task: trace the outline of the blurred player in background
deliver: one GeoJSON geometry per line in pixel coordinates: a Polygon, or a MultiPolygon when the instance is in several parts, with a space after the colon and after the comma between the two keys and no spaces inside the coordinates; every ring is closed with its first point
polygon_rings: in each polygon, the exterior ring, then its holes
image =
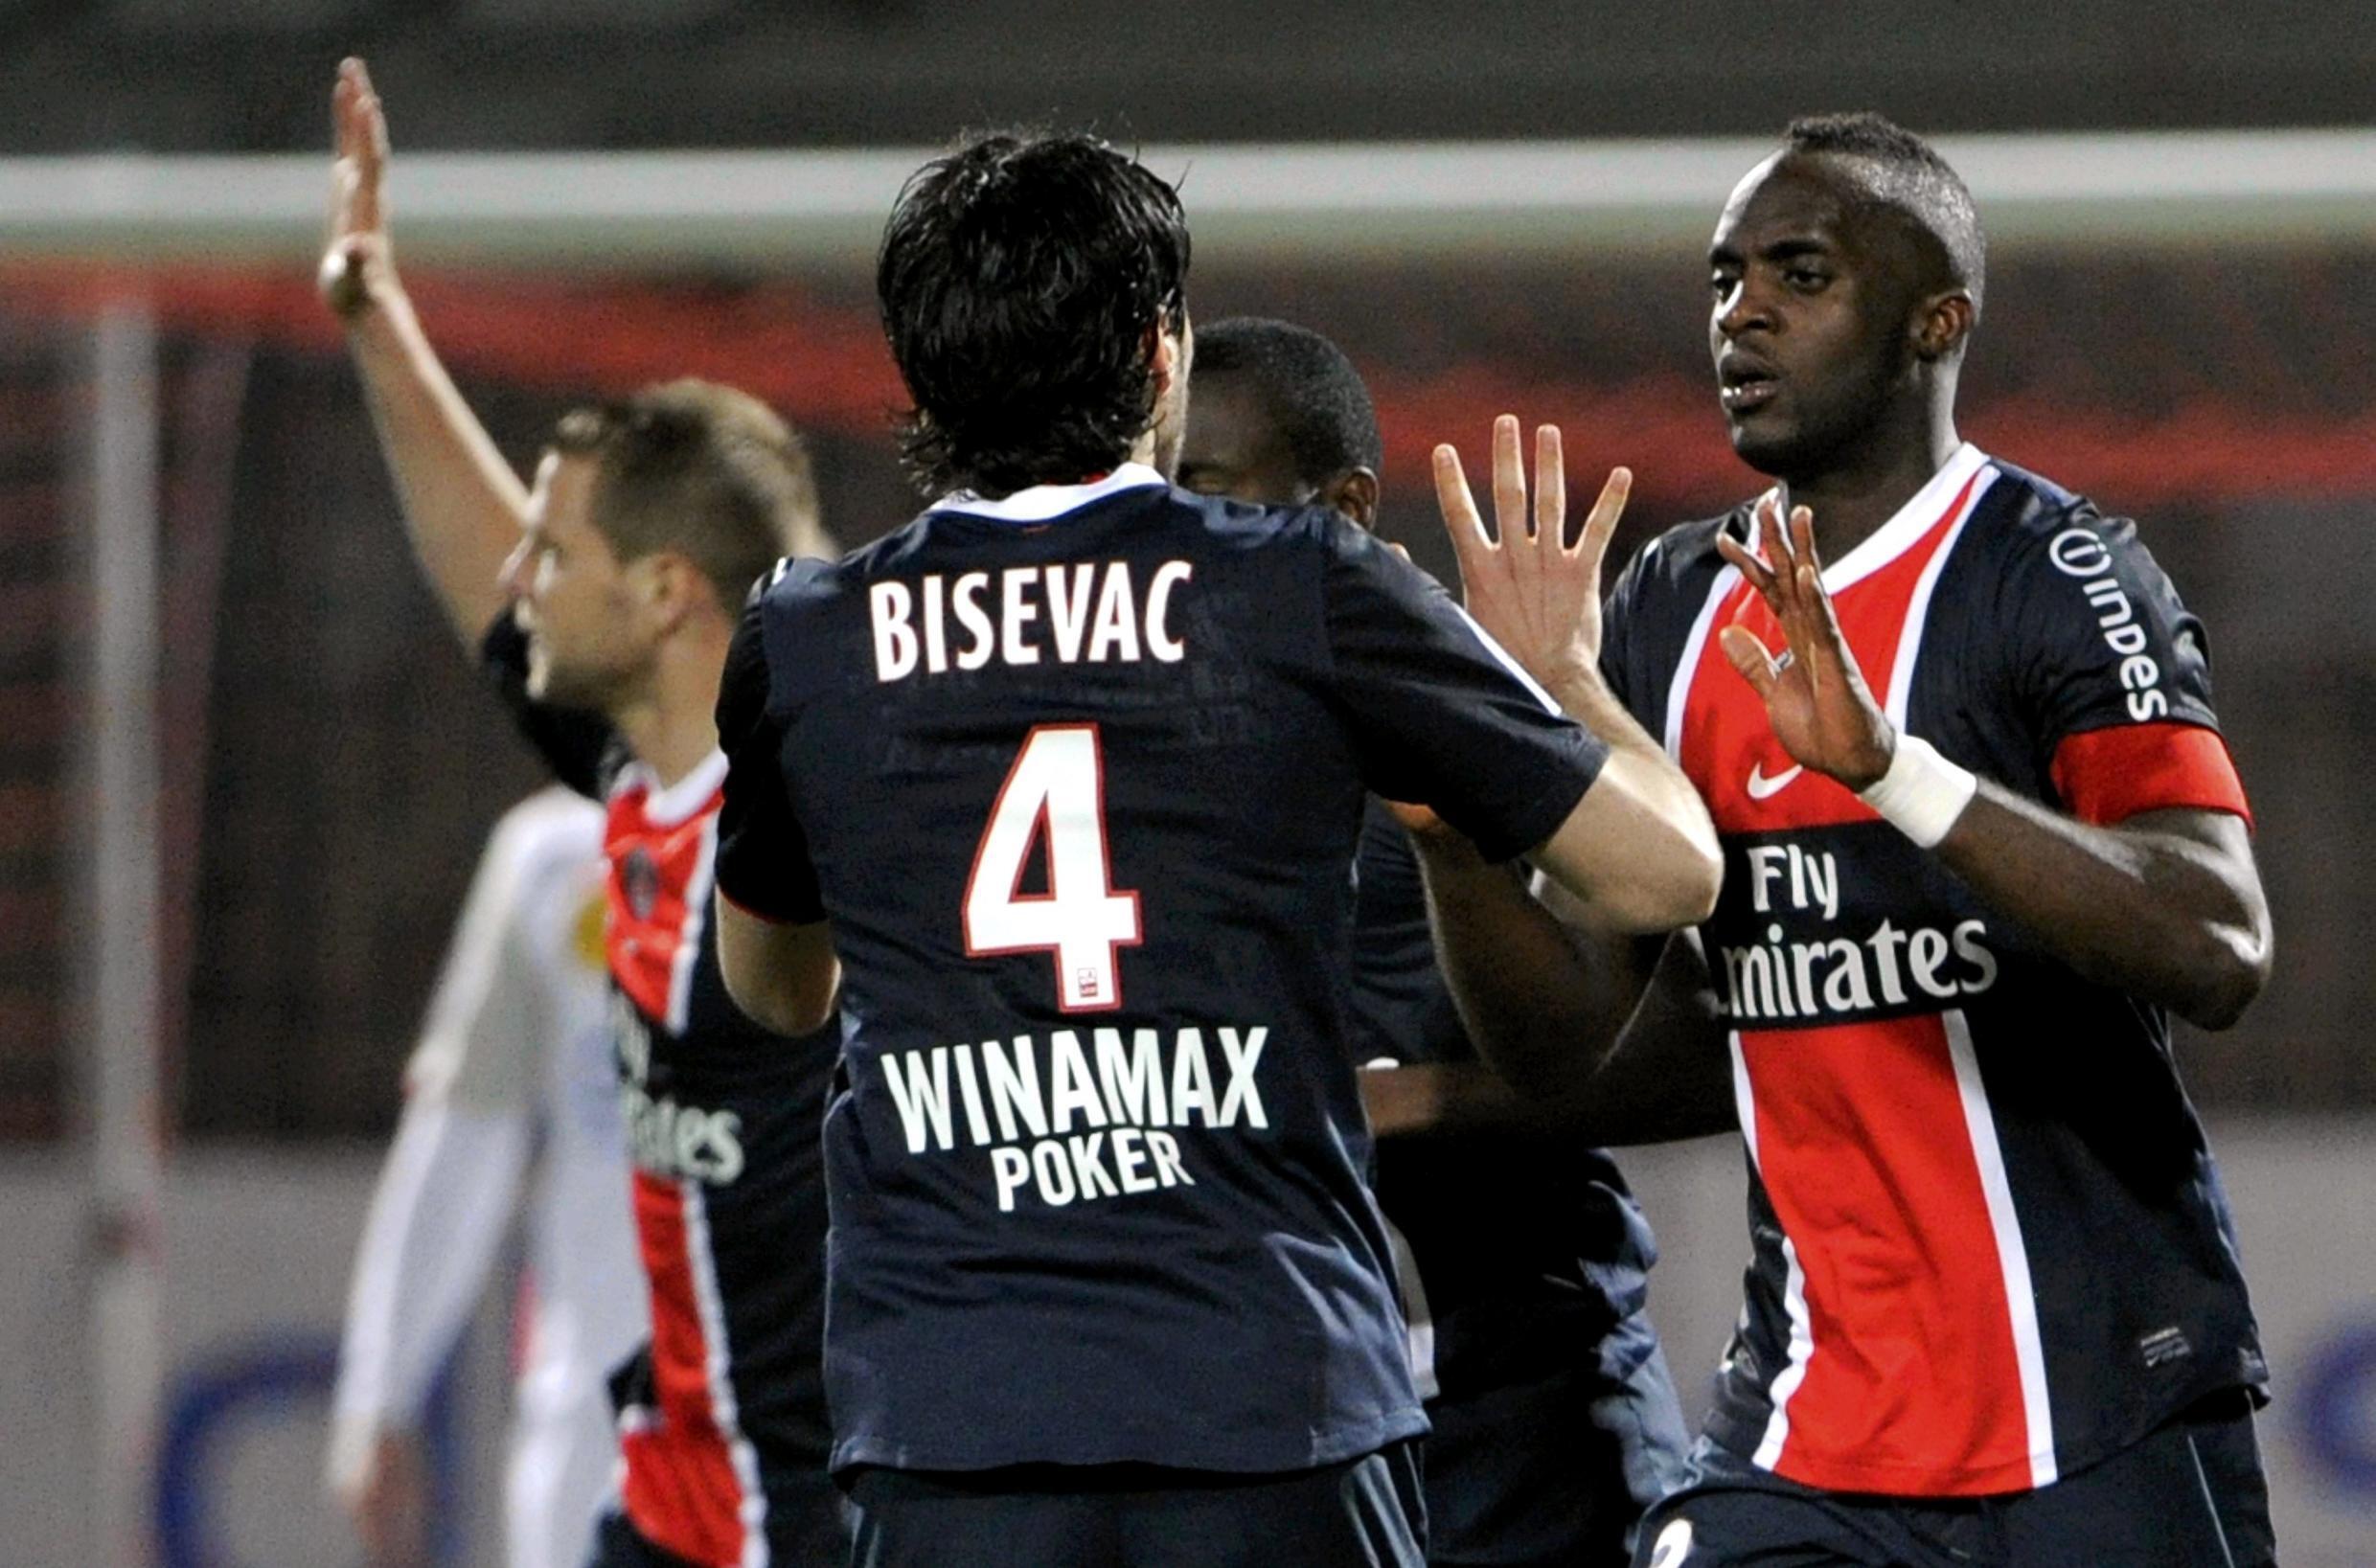
{"type": "MultiPolygon", "coordinates": [[[[1652,1512],[1640,1559],[1655,1568],[1756,1563],[2264,1565],[2275,1560],[2251,1413],[2268,1377],[2216,1169],[2175,1071],[2167,1013],[2214,1029],[2232,1024],[2267,980],[2273,939],[2249,837],[2249,807],[2211,709],[2205,634],[2124,519],[1961,441],[1953,418],[1955,382],[1985,289],[1981,230],[1964,185],[1926,143],[1875,115],[1802,120],[1732,193],[1712,241],[1710,347],[1735,451],[1778,483],[1767,498],[1654,540],[1626,571],[1607,608],[1608,678],[1702,788],[1725,842],[1728,876],[1697,975],[1718,1021],[1691,1035],[1631,1031],[1610,1072],[1641,1047],[1648,1079],[1696,1086],[1728,1068],[1734,1093],[1703,1108],[1745,1133],[1753,1250],[1746,1310],[1688,1485],[1652,1512]]],[[[1447,921],[1448,965],[1496,1058],[1558,1074],[1567,1003],[1603,985],[1491,878],[1430,858],[1428,875],[1467,919],[1447,921]]]]}
{"type": "Polygon", "coordinates": [[[842,1552],[841,1503],[825,1473],[827,1427],[819,1369],[825,1215],[817,1127],[835,1054],[833,1034],[788,1041],[737,1011],[720,983],[709,906],[722,757],[713,717],[720,670],[737,615],[753,583],[783,555],[825,548],[805,452],[779,419],[747,396],[702,382],[675,382],[563,416],[530,490],[506,465],[440,366],[397,279],[380,208],[385,123],[359,62],[346,62],[335,92],[337,212],[323,272],[324,296],[343,320],[423,569],[467,646],[475,648],[525,734],[566,785],[605,801],[606,946],[638,1238],[650,1287],[650,1351],[615,1381],[624,1466],[620,1512],[603,1522],[601,1564],[764,1568],[834,1560],[842,1552]]]}
{"type": "Polygon", "coordinates": [[[364,1232],[351,1296],[333,1413],[331,1481],[375,1562],[396,1566],[426,1560],[426,1471],[419,1422],[432,1382],[453,1352],[487,1284],[534,1153],[516,1385],[505,1488],[509,1568],[578,1568],[610,1489],[619,1456],[606,1379],[649,1331],[628,1201],[628,1178],[603,977],[602,810],[567,790],[549,787],[511,809],[498,824],[477,871],[405,1081],[406,1104],[364,1232]]]}
{"type": "MultiPolygon", "coordinates": [[[[1379,1133],[1376,1189],[1383,1214],[1405,1245],[1398,1253],[1417,1375],[1432,1427],[1423,1453],[1431,1565],[1615,1565],[1627,1562],[1642,1511],[1677,1482],[1689,1438],[1644,1302],[1656,1250],[1646,1222],[1611,1158],[1512,1115],[1499,1126],[1445,1130],[1398,1114],[1419,1075],[1475,1058],[1435,962],[1418,867],[1402,823],[1374,797],[1366,803],[1357,867],[1352,1011],[1359,1058],[1400,1065],[1363,1080],[1379,1133]]],[[[1366,529],[1377,514],[1382,446],[1368,393],[1349,359],[1326,337],[1282,322],[1242,318],[1199,329],[1178,478],[1183,489],[1262,504],[1329,506],[1366,529]]]]}
{"type": "MultiPolygon", "coordinates": [[[[1713,838],[1689,786],[1638,733],[1600,737],[1556,712],[1430,579],[1327,508],[1253,508],[1173,489],[1193,346],[1186,303],[1188,228],[1170,186],[1093,138],[986,136],[924,168],[901,193],[878,262],[882,319],[914,405],[907,457],[937,501],[917,520],[836,563],[790,562],[747,612],[725,674],[719,729],[731,758],[719,856],[720,946],[737,998],[784,1029],[813,1027],[840,999],[846,1066],[826,1122],[834,1217],[828,1351],[836,1454],[859,1510],[857,1562],[890,1568],[1418,1563],[1424,1535],[1413,1441],[1423,1432],[1383,1230],[1369,1193],[1350,999],[1353,860],[1366,789],[1433,805],[1501,858],[1527,852],[1621,919],[1659,930],[1701,917],[1715,898],[1713,838]]],[[[1553,528],[1563,507],[1554,433],[1545,432],[1540,483],[1553,528]]],[[[1524,489],[1514,430],[1496,477],[1524,489]]]]}

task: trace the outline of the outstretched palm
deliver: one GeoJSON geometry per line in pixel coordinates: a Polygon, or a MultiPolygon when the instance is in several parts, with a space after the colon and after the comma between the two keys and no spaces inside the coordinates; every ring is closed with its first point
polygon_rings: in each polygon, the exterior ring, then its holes
{"type": "Polygon", "coordinates": [[[334,165],[330,230],[318,283],[324,300],[338,316],[350,316],[368,303],[371,289],[392,266],[392,251],[383,215],[382,183],[388,153],[388,139],[383,111],[361,60],[351,57],[341,63],[332,98],[337,156],[334,165]]]}
{"type": "MultiPolygon", "coordinates": [[[[1545,423],[1536,431],[1534,486],[1530,499],[1519,420],[1504,414],[1495,423],[1493,443],[1494,533],[1489,534],[1473,497],[1456,447],[1439,444],[1432,457],[1438,503],[1458,560],[1464,598],[1471,615],[1536,679],[1556,691],[1566,679],[1596,665],[1601,636],[1601,568],[1631,487],[1630,470],[1613,468],[1573,545],[1565,543],[1565,488],[1560,428],[1545,423]]],[[[1442,830],[1441,822],[1425,807],[1388,803],[1400,820],[1415,831],[1442,830]]]]}
{"type": "Polygon", "coordinates": [[[1862,791],[1886,772],[1895,746],[1895,731],[1870,693],[1841,631],[1820,575],[1821,563],[1814,544],[1812,515],[1805,507],[1793,509],[1786,530],[1779,502],[1771,495],[1760,502],[1755,514],[1765,559],[1726,534],[1719,536],[1719,552],[1751,583],[1778,621],[1787,646],[1779,662],[1753,632],[1736,624],[1719,634],[1726,658],[1764,699],[1772,730],[1793,761],[1862,791]]]}
{"type": "Polygon", "coordinates": [[[1458,561],[1466,605],[1480,625],[1540,682],[1556,690],[1568,678],[1596,666],[1601,634],[1601,569],[1630,490],[1630,470],[1613,468],[1572,545],[1565,541],[1566,506],[1561,431],[1546,423],[1536,430],[1534,486],[1530,504],[1519,420],[1505,414],[1495,421],[1493,466],[1494,533],[1489,534],[1473,498],[1456,448],[1439,444],[1433,455],[1437,497],[1458,561]]]}

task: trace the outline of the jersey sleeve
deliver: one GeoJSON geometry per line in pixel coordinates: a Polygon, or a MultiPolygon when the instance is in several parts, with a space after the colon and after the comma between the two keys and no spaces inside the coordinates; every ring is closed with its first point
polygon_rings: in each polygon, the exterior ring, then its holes
{"type": "MultiPolygon", "coordinates": [[[[1635,553],[1604,598],[1599,670],[1613,695],[1639,722],[1641,716],[1635,694],[1645,687],[1634,668],[1638,658],[1634,625],[1636,602],[1649,559],[1658,544],[1655,538],[1635,553]]],[[[1658,728],[1645,724],[1656,736],[1658,728]]]]}
{"type": "Polygon", "coordinates": [[[491,833],[465,902],[405,1079],[409,1097],[426,1102],[446,1102],[480,1115],[529,1116],[536,1107],[544,1058],[557,1027],[555,991],[573,978],[556,969],[570,960],[600,850],[600,813],[592,807],[548,791],[514,807],[491,833]]]}
{"type": "Polygon", "coordinates": [[[1609,753],[1604,743],[1567,716],[1434,580],[1352,524],[1331,519],[1325,575],[1326,619],[1334,693],[1347,716],[1364,784],[1378,795],[1429,806],[1496,861],[1520,853],[1549,839],[1597,776],[1609,753]]]}
{"type": "Polygon", "coordinates": [[[2196,808],[2250,814],[2212,705],[2206,634],[2127,520],[2074,512],[2008,572],[2001,620],[2013,634],[2007,646],[2013,686],[2062,806],[2082,820],[2107,826],[2147,809],[2196,808]]]}
{"type": "Polygon", "coordinates": [[[729,761],[719,823],[716,872],[719,893],[746,913],[780,923],[811,923],[826,918],[807,839],[793,808],[782,761],[788,729],[771,703],[772,684],[766,649],[763,594],[755,594],[731,643],[721,681],[717,716],[720,745],[729,761]]]}
{"type": "Polygon", "coordinates": [[[482,669],[520,732],[561,784],[580,794],[599,799],[605,791],[619,747],[614,729],[599,715],[540,702],[528,693],[528,639],[507,609],[491,624],[481,643],[482,669]]]}

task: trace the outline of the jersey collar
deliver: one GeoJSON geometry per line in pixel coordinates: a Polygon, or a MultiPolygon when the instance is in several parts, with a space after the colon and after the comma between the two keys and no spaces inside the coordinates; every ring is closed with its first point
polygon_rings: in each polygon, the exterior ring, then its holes
{"type": "Polygon", "coordinates": [[[651,827],[666,829],[679,826],[698,813],[721,786],[728,769],[728,759],[721,749],[716,749],[673,784],[661,787],[655,771],[639,761],[622,771],[621,782],[627,788],[640,787],[646,791],[641,813],[651,827]]]}
{"type": "Polygon", "coordinates": [[[951,512],[1014,524],[1045,523],[1125,490],[1168,483],[1160,473],[1144,464],[1125,463],[1098,481],[1078,485],[1049,485],[1030,487],[997,499],[986,499],[965,489],[944,496],[927,510],[932,512],[951,512]]]}
{"type": "MultiPolygon", "coordinates": [[[[1962,443],[1934,474],[1887,521],[1842,557],[1826,564],[1822,576],[1825,591],[1836,595],[1893,560],[1942,522],[1948,507],[1990,459],[1970,442],[1962,443]]],[[[1753,520],[1748,529],[1753,549],[1757,544],[1753,520]]]]}

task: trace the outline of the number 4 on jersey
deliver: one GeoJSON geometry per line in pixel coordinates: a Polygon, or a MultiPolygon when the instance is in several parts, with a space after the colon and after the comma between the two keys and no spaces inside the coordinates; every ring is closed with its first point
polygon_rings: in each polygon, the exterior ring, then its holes
{"type": "Polygon", "coordinates": [[[997,797],[977,848],[964,898],[963,922],[968,954],[975,957],[1045,950],[1054,953],[1060,1009],[1066,1012],[1110,1011],[1122,1005],[1116,951],[1141,942],[1138,895],[1112,888],[1104,809],[1099,729],[1093,724],[1038,726],[1030,732],[997,797]],[[1047,893],[1020,894],[1028,853],[1040,838],[1046,845],[1047,893]]]}

